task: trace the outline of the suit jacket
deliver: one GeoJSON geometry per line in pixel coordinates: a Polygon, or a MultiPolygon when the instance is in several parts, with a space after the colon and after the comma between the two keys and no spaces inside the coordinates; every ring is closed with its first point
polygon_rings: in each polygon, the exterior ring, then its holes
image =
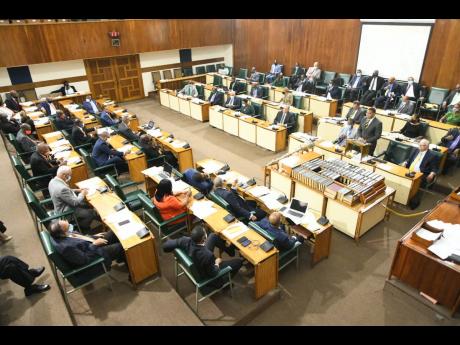
{"type": "Polygon", "coordinates": [[[226,104],[225,102],[225,107],[228,107],[232,109],[237,109],[241,108],[241,104],[242,104],[241,98],[240,98],[235,95],[234,99],[233,106],[231,106],[229,105],[231,98],[232,97],[228,97],[226,104]]]}
{"type": "Polygon", "coordinates": [[[216,257],[215,259],[214,253],[205,246],[198,245],[189,237],[183,237],[176,239],[168,239],[163,245],[163,250],[166,252],[172,252],[174,249],[179,248],[186,252],[191,258],[196,268],[199,278],[203,279],[207,278],[211,278],[217,275],[220,270],[215,264],[216,257]]]}
{"type": "MultiPolygon", "coordinates": [[[[363,89],[365,90],[369,90],[369,88],[372,82],[373,77],[371,76],[368,77],[368,78],[363,81],[363,89]]],[[[376,91],[380,90],[382,87],[384,83],[384,78],[383,78],[379,76],[377,78],[376,87],[376,91]]]]}
{"type": "Polygon", "coordinates": [[[293,96],[291,92],[288,92],[288,93],[284,95],[284,97],[279,101],[282,103],[292,105],[293,103],[293,96]]]}
{"type": "Polygon", "coordinates": [[[72,128],[71,136],[76,146],[78,146],[92,142],[92,138],[88,135],[85,129],[80,127],[76,125],[75,124],[72,128]]]}
{"type": "Polygon", "coordinates": [[[254,82],[259,82],[259,73],[257,72],[253,72],[255,73],[252,73],[249,79],[254,82]]]}
{"type": "Polygon", "coordinates": [[[236,94],[242,93],[246,92],[245,91],[246,84],[241,82],[233,81],[231,84],[230,89],[234,91],[235,91],[236,94]]]}
{"type": "Polygon", "coordinates": [[[21,131],[18,131],[16,139],[17,141],[21,146],[24,151],[27,152],[35,151],[36,150],[36,146],[37,144],[28,136],[21,131]]]}
{"type": "Polygon", "coordinates": [[[332,88],[326,90],[326,97],[329,91],[330,94],[332,99],[340,99],[341,97],[341,93],[340,89],[337,86],[333,86],[332,88]]]}
{"type": "Polygon", "coordinates": [[[240,112],[246,115],[254,116],[253,115],[255,114],[255,110],[253,106],[250,104],[248,104],[247,107],[244,107],[244,106],[239,109],[240,112]]]}
{"type": "MultiPolygon", "coordinates": [[[[38,176],[51,174],[51,175],[55,176],[58,168],[59,166],[57,162],[58,161],[49,161],[38,152],[36,151],[31,155],[30,162],[31,167],[33,174],[33,176],[38,176]]],[[[49,178],[48,182],[52,179],[50,178],[49,178]]],[[[47,187],[48,183],[46,183],[47,187]]]]}
{"type": "Polygon", "coordinates": [[[139,140],[139,136],[134,133],[124,122],[120,122],[118,126],[118,129],[121,135],[130,141],[137,141],[139,140]]]}
{"type": "Polygon", "coordinates": [[[193,85],[187,84],[183,89],[178,92],[188,96],[196,97],[198,96],[198,92],[196,86],[192,84],[193,85]]]}
{"type": "MultiPolygon", "coordinates": [[[[426,177],[432,172],[437,173],[438,167],[438,161],[436,155],[429,150],[428,149],[422,160],[420,164],[420,170],[424,175],[426,177]]],[[[415,159],[421,150],[417,149],[412,152],[412,153],[409,158],[409,159],[406,163],[406,168],[409,168],[412,163],[415,159]]]]}
{"type": "Polygon", "coordinates": [[[302,68],[301,66],[295,67],[294,65],[294,70],[293,75],[301,75],[302,73],[302,68]]]}
{"type": "Polygon", "coordinates": [[[7,119],[1,121],[0,127],[4,134],[12,134],[17,135],[20,129],[20,125],[14,120],[13,119],[8,121],[7,119]]]}
{"type": "Polygon", "coordinates": [[[205,180],[201,182],[197,182],[193,180],[193,176],[198,171],[192,168],[188,168],[183,174],[185,182],[192,186],[204,194],[208,194],[212,189],[213,188],[213,184],[211,180],[205,180]]]}
{"type": "Polygon", "coordinates": [[[18,112],[22,110],[22,106],[19,104],[19,100],[15,98],[11,97],[11,98],[6,99],[5,103],[6,107],[7,107],[15,112],[18,112]]]}
{"type": "Polygon", "coordinates": [[[367,128],[364,127],[367,119],[365,117],[362,121],[358,129],[358,137],[361,137],[366,140],[366,142],[373,144],[371,145],[376,145],[377,141],[381,136],[382,132],[382,125],[381,121],[374,117],[372,121],[367,128]]]}
{"type": "MultiPolygon", "coordinates": [[[[363,118],[364,120],[366,112],[364,109],[360,108],[359,108],[356,113],[353,119],[355,124],[360,124],[362,120],[363,118]]],[[[352,115],[353,115],[354,111],[353,107],[352,109],[351,107],[346,116],[347,121],[352,115]]]]}
{"type": "Polygon", "coordinates": [[[263,91],[261,87],[259,86],[255,87],[252,87],[250,92],[249,95],[253,97],[260,98],[264,97],[263,96],[263,91]]]}
{"type": "Polygon", "coordinates": [[[215,92],[211,92],[210,96],[209,96],[208,100],[211,104],[212,105],[218,105],[223,106],[224,102],[224,94],[221,92],[217,91],[215,92]],[[215,96],[213,101],[211,101],[211,100],[214,94],[215,96]]]}
{"type": "Polygon", "coordinates": [[[112,157],[114,156],[123,157],[123,153],[115,150],[111,149],[107,143],[100,139],[98,139],[95,144],[93,148],[92,155],[92,157],[97,165],[98,166],[102,166],[106,165],[108,160],[112,157]]]}
{"type": "Polygon", "coordinates": [[[99,108],[96,101],[92,100],[89,102],[85,100],[82,104],[82,106],[87,112],[91,114],[95,114],[92,104],[94,104],[98,110],[99,113],[99,108]]]}
{"type": "MultiPolygon", "coordinates": [[[[65,87],[66,86],[62,86],[61,88],[51,92],[54,93],[60,93],[64,96],[66,96],[65,87]]],[[[74,92],[75,93],[77,92],[75,87],[70,85],[69,84],[70,88],[72,88],[74,92]]]]}
{"type": "Polygon", "coordinates": [[[85,197],[81,193],[77,196],[69,186],[69,185],[59,178],[55,176],[49,183],[48,187],[54,207],[54,210],[59,213],[60,213],[77,208],[77,207],[85,205],[85,197]]]}
{"type": "MultiPolygon", "coordinates": [[[[422,95],[420,93],[421,89],[419,84],[414,82],[412,85],[414,94],[414,98],[417,99],[422,95]]],[[[402,95],[406,95],[408,88],[409,90],[409,86],[408,84],[402,88],[402,95]]]]}
{"type": "Polygon", "coordinates": [[[118,124],[118,121],[114,120],[107,111],[102,111],[100,115],[100,118],[101,122],[104,127],[110,127],[118,124]]]}
{"type": "MultiPolygon", "coordinates": [[[[284,123],[287,127],[288,133],[290,133],[294,130],[295,126],[296,119],[294,114],[290,112],[288,112],[284,121],[284,123]]],[[[279,111],[274,120],[274,123],[277,124],[281,123],[282,118],[283,116],[283,112],[281,111],[279,111]]]]}
{"type": "Polygon", "coordinates": [[[409,102],[405,103],[401,103],[397,110],[398,113],[404,114],[411,115],[414,113],[415,107],[415,103],[409,102]]]}
{"type": "Polygon", "coordinates": [[[223,199],[230,205],[231,213],[235,215],[237,218],[242,217],[249,219],[250,215],[250,208],[244,199],[239,196],[236,190],[232,188],[231,191],[229,191],[223,188],[218,188],[214,190],[216,194],[223,199]]]}
{"type": "Polygon", "coordinates": [[[279,228],[274,227],[269,221],[268,218],[263,218],[262,220],[255,222],[256,224],[267,232],[274,237],[274,244],[276,248],[282,251],[291,249],[294,245],[297,240],[289,236],[285,231],[283,225],[279,228]]]}
{"type": "Polygon", "coordinates": [[[388,82],[387,82],[383,85],[382,90],[382,96],[384,96],[387,91],[391,90],[395,95],[394,97],[397,97],[401,95],[402,91],[400,85],[395,82],[392,85],[388,82]],[[388,90],[385,90],[386,87],[388,87],[388,90]]]}
{"type": "MultiPolygon", "coordinates": [[[[460,135],[460,131],[458,127],[454,127],[449,129],[445,136],[442,137],[439,145],[449,148],[453,141],[460,135]],[[447,137],[450,136],[450,135],[454,136],[452,140],[448,140],[447,137]]],[[[460,141],[459,143],[453,150],[460,148],[460,141]]]]}
{"type": "Polygon", "coordinates": [[[301,92],[305,92],[307,89],[307,84],[308,86],[307,81],[309,81],[305,78],[304,80],[299,79],[299,80],[296,84],[294,88],[297,92],[297,89],[300,87],[298,86],[302,86],[301,91],[301,92]]]}
{"type": "Polygon", "coordinates": [[[65,130],[71,132],[74,124],[74,121],[68,118],[60,119],[61,118],[56,118],[55,122],[58,130],[65,130]]]}
{"type": "Polygon", "coordinates": [[[47,116],[53,115],[51,113],[51,108],[49,103],[45,101],[46,102],[41,102],[39,108],[44,109],[47,116]]]}
{"type": "Polygon", "coordinates": [[[148,159],[152,159],[156,158],[160,156],[160,154],[158,151],[158,149],[154,148],[151,144],[140,142],[139,141],[139,145],[142,149],[142,150],[146,155],[148,159]]]}
{"type": "Polygon", "coordinates": [[[359,77],[355,74],[356,75],[353,75],[348,84],[348,85],[351,89],[355,83],[355,81],[359,78],[357,85],[356,84],[356,89],[363,89],[363,88],[365,84],[365,79],[367,78],[362,75],[359,77]]]}
{"type": "Polygon", "coordinates": [[[452,90],[444,100],[447,104],[448,106],[452,101],[457,92],[455,89],[453,90],[452,90]]]}

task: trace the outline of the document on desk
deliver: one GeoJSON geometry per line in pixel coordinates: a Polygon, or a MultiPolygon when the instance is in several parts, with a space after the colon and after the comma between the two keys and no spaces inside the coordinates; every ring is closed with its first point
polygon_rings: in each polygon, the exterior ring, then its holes
{"type": "Polygon", "coordinates": [[[441,258],[443,260],[444,260],[453,253],[453,249],[451,247],[449,242],[446,238],[442,237],[441,238],[433,243],[434,244],[427,248],[430,251],[434,254],[441,258]]]}
{"type": "Polygon", "coordinates": [[[264,186],[256,186],[252,188],[248,191],[248,192],[256,197],[261,197],[270,193],[270,189],[268,187],[264,186]]]}
{"type": "Polygon", "coordinates": [[[151,130],[147,130],[146,132],[153,137],[157,138],[162,136],[162,133],[160,129],[149,129],[151,130]]]}
{"type": "Polygon", "coordinates": [[[102,133],[103,132],[108,132],[110,134],[114,132],[113,129],[112,129],[109,127],[102,127],[104,128],[99,128],[97,129],[97,133],[98,135],[102,133]]]}
{"type": "Polygon", "coordinates": [[[213,161],[209,161],[205,163],[203,167],[203,171],[208,174],[212,174],[220,170],[225,164],[213,161]]]}
{"type": "Polygon", "coordinates": [[[199,201],[197,202],[193,202],[193,203],[190,209],[196,217],[201,218],[199,219],[204,219],[213,214],[218,210],[212,206],[215,204],[211,201],[199,201]]]}
{"type": "Polygon", "coordinates": [[[69,157],[71,158],[67,158],[67,164],[69,165],[73,165],[81,163],[82,161],[80,157],[69,157]]]}
{"type": "Polygon", "coordinates": [[[130,237],[135,236],[138,231],[143,229],[145,228],[144,224],[136,222],[131,219],[128,223],[121,226],[117,223],[115,226],[117,230],[116,234],[119,239],[120,240],[124,240],[130,237]]]}
{"type": "Polygon", "coordinates": [[[125,220],[129,220],[132,218],[132,214],[127,207],[117,212],[115,211],[105,217],[104,221],[111,223],[117,224],[125,220]]]}
{"type": "Polygon", "coordinates": [[[64,146],[60,146],[55,148],[51,150],[51,153],[54,155],[60,152],[67,151],[71,151],[71,149],[70,145],[62,145],[64,146]]]}
{"type": "Polygon", "coordinates": [[[149,168],[142,171],[142,172],[144,175],[158,177],[156,178],[161,179],[159,176],[160,173],[164,171],[164,168],[161,166],[158,167],[156,166],[149,168]]]}
{"type": "Polygon", "coordinates": [[[268,208],[271,210],[278,210],[282,208],[284,206],[276,199],[281,196],[279,194],[279,193],[274,192],[270,192],[270,193],[259,198],[261,199],[261,200],[266,206],[268,208]]]}
{"type": "Polygon", "coordinates": [[[307,211],[301,220],[300,224],[304,226],[310,231],[315,231],[320,230],[322,226],[318,223],[314,214],[308,211],[307,211]]]}
{"type": "Polygon", "coordinates": [[[28,113],[31,112],[38,110],[38,107],[36,106],[32,106],[28,107],[23,107],[23,109],[21,109],[28,113]]]}
{"type": "Polygon", "coordinates": [[[68,145],[70,144],[68,140],[64,139],[60,140],[58,140],[52,143],[48,144],[52,150],[53,149],[64,145],[68,145]]]}
{"type": "Polygon", "coordinates": [[[76,110],[77,108],[78,110],[79,105],[77,104],[69,104],[65,106],[64,107],[72,111],[76,110]]]}
{"type": "Polygon", "coordinates": [[[70,151],[62,151],[60,152],[56,152],[58,153],[54,154],[55,158],[58,159],[64,158],[65,159],[69,157],[72,152],[70,151]]]}
{"type": "Polygon", "coordinates": [[[222,231],[223,234],[229,239],[233,239],[238,237],[242,235],[246,232],[248,231],[248,227],[243,223],[239,222],[240,223],[232,224],[222,231]]]}
{"type": "Polygon", "coordinates": [[[45,117],[43,118],[39,118],[35,120],[34,119],[34,123],[36,126],[45,125],[49,123],[49,118],[45,117]]]}
{"type": "Polygon", "coordinates": [[[116,114],[120,114],[124,112],[124,109],[119,109],[112,111],[116,114]]]}
{"type": "Polygon", "coordinates": [[[181,180],[176,181],[172,178],[170,178],[170,180],[172,184],[172,189],[173,193],[181,192],[190,188],[190,185],[189,185],[185,182],[181,180]]]}
{"type": "Polygon", "coordinates": [[[176,148],[181,148],[188,143],[184,142],[186,141],[179,140],[175,140],[171,143],[171,147],[172,146],[176,148]]]}
{"type": "Polygon", "coordinates": [[[124,153],[128,151],[129,150],[133,150],[134,148],[134,146],[130,144],[127,144],[117,149],[117,151],[124,153]]]}
{"type": "MultiPolygon", "coordinates": [[[[44,116],[44,113],[40,111],[33,111],[35,112],[31,112],[27,114],[29,117],[34,118],[32,117],[44,116]]],[[[19,118],[20,120],[20,115],[19,118]]]]}
{"type": "Polygon", "coordinates": [[[25,105],[25,107],[29,107],[33,105],[34,103],[30,101],[26,101],[28,102],[23,102],[19,103],[20,105],[24,107],[25,105]]]}
{"type": "Polygon", "coordinates": [[[420,228],[416,233],[419,237],[428,241],[434,241],[438,239],[441,235],[441,233],[438,233],[432,232],[423,228],[420,228]]]}

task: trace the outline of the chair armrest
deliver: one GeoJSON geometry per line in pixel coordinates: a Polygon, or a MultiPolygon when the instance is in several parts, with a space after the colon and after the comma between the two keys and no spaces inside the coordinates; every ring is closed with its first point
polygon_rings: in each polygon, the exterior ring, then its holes
{"type": "Polygon", "coordinates": [[[52,199],[51,198],[47,198],[49,199],[45,199],[38,202],[42,205],[44,205],[52,203],[52,199]]]}
{"type": "Polygon", "coordinates": [[[63,274],[64,278],[74,275],[91,267],[95,266],[99,264],[104,264],[104,259],[102,256],[94,261],[86,265],[79,268],[73,270],[65,274],[63,274]]]}
{"type": "Polygon", "coordinates": [[[26,180],[26,182],[32,182],[46,178],[53,178],[53,175],[49,174],[45,175],[43,175],[31,177],[26,180]]]}
{"type": "Polygon", "coordinates": [[[28,152],[24,152],[20,153],[21,152],[17,152],[15,153],[21,157],[26,155],[30,155],[34,153],[36,151],[26,151],[28,152]]]}
{"type": "Polygon", "coordinates": [[[232,270],[233,269],[229,266],[227,266],[219,271],[217,275],[202,282],[197,285],[200,287],[202,287],[223,276],[230,273],[232,270]]]}
{"type": "Polygon", "coordinates": [[[94,168],[95,173],[96,171],[99,172],[105,170],[112,169],[116,169],[114,164],[108,164],[110,165],[105,165],[100,167],[94,168]]]}
{"type": "Polygon", "coordinates": [[[70,210],[68,211],[54,215],[55,216],[50,216],[42,220],[39,220],[40,223],[43,223],[48,222],[52,220],[56,219],[70,215],[72,215],[74,214],[74,210],[70,210]]]}
{"type": "Polygon", "coordinates": [[[185,212],[183,213],[182,213],[172,218],[167,220],[160,223],[158,224],[162,226],[165,225],[166,225],[172,222],[180,219],[187,216],[188,214],[189,213],[185,212]]]}
{"type": "Polygon", "coordinates": [[[120,186],[122,189],[132,186],[136,186],[137,190],[138,188],[138,183],[133,181],[130,181],[123,184],[120,184],[120,186]]]}
{"type": "Polygon", "coordinates": [[[77,150],[81,148],[89,148],[93,145],[91,143],[88,143],[84,144],[77,146],[74,147],[74,150],[77,150]]]}

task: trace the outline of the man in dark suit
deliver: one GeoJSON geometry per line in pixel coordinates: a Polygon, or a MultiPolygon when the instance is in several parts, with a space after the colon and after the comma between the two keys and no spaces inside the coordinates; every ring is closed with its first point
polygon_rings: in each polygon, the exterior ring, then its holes
{"type": "Polygon", "coordinates": [[[360,100],[360,103],[364,105],[371,106],[373,103],[377,93],[377,91],[381,89],[384,83],[384,79],[377,74],[379,74],[378,70],[375,70],[372,75],[373,76],[369,76],[364,82],[363,85],[363,90],[365,90],[360,100]]]}
{"type": "Polygon", "coordinates": [[[125,114],[123,116],[122,114],[122,119],[119,125],[118,124],[118,129],[121,135],[127,139],[132,142],[134,141],[138,141],[139,140],[139,136],[133,132],[129,126],[130,122],[130,118],[129,115],[125,114]]]}
{"type": "Polygon", "coordinates": [[[302,74],[294,86],[293,89],[298,92],[305,92],[307,91],[308,81],[305,75],[306,74],[302,74]]]}
{"type": "Polygon", "coordinates": [[[63,86],[59,89],[52,91],[52,93],[60,93],[63,95],[61,96],[71,95],[77,92],[76,88],[75,87],[70,85],[68,81],[64,81],[63,84],[63,86]]]}
{"type": "MultiPolygon", "coordinates": [[[[47,188],[49,183],[52,178],[56,176],[56,172],[60,165],[65,165],[66,161],[62,159],[59,161],[52,157],[50,149],[48,145],[44,143],[37,144],[37,150],[32,155],[30,159],[30,163],[33,175],[34,177],[38,176],[49,175],[51,176],[43,178],[36,182],[39,188],[47,188]]],[[[49,197],[49,193],[46,189],[42,192],[47,199],[49,197]]]]}
{"type": "Polygon", "coordinates": [[[257,72],[255,67],[252,67],[250,77],[246,79],[252,82],[258,82],[259,80],[259,73],[257,72]]]}
{"type": "Polygon", "coordinates": [[[294,76],[300,76],[302,73],[302,68],[298,62],[296,62],[294,67],[293,69],[293,73],[291,77],[292,78],[294,76]]]}
{"type": "Polygon", "coordinates": [[[254,116],[255,112],[255,111],[254,107],[250,104],[248,99],[243,99],[243,104],[241,108],[239,110],[242,114],[247,115],[254,116]]]}
{"type": "Polygon", "coordinates": [[[57,112],[57,110],[51,98],[47,97],[48,98],[42,98],[39,107],[43,112],[44,109],[45,114],[48,116],[55,116],[57,112]]]}
{"type": "Polygon", "coordinates": [[[359,68],[354,75],[353,75],[346,88],[344,94],[344,99],[353,101],[357,99],[360,91],[362,92],[364,87],[365,82],[364,84],[366,78],[362,76],[362,72],[359,68]]]}
{"type": "Polygon", "coordinates": [[[6,97],[7,97],[5,103],[6,107],[10,109],[15,112],[18,112],[22,110],[22,106],[20,104],[19,95],[16,90],[12,90],[6,97]]]}
{"type": "Polygon", "coordinates": [[[155,144],[153,137],[148,134],[144,134],[140,136],[139,145],[142,149],[143,152],[147,157],[148,160],[157,158],[161,155],[165,155],[165,161],[175,168],[179,170],[177,159],[172,152],[168,151],[164,151],[155,144]]]}
{"type": "Polygon", "coordinates": [[[203,194],[207,194],[211,191],[213,187],[213,183],[210,178],[209,175],[201,171],[192,168],[188,168],[183,174],[184,181],[189,184],[203,194]]]}
{"type": "Polygon", "coordinates": [[[448,155],[446,163],[444,169],[443,173],[447,173],[450,168],[456,165],[460,158],[460,130],[458,127],[450,128],[445,136],[441,138],[441,142],[438,145],[448,148],[448,155]]]}
{"type": "Polygon", "coordinates": [[[259,86],[258,82],[252,82],[252,87],[250,92],[249,93],[250,96],[253,97],[258,98],[262,98],[263,96],[263,91],[261,87],[259,86]]]}
{"type": "Polygon", "coordinates": [[[110,136],[108,132],[104,131],[99,134],[99,138],[94,145],[92,153],[92,157],[98,167],[107,165],[111,164],[115,164],[118,170],[127,171],[127,164],[123,158],[131,151],[127,150],[124,154],[122,152],[112,149],[107,142],[107,141],[110,136]]]}
{"type": "Polygon", "coordinates": [[[460,84],[457,84],[455,88],[448,95],[444,100],[442,104],[442,110],[445,111],[452,109],[454,105],[460,102],[460,84]]]}
{"type": "Polygon", "coordinates": [[[274,124],[281,124],[287,127],[287,131],[289,135],[290,134],[295,130],[296,120],[295,116],[293,113],[289,112],[289,105],[285,105],[282,110],[278,112],[274,120],[274,124]]]}
{"type": "MultiPolygon", "coordinates": [[[[422,139],[419,143],[419,149],[412,152],[412,153],[407,161],[402,164],[411,172],[419,172],[423,173],[421,185],[422,188],[433,181],[437,173],[438,165],[438,160],[435,154],[429,150],[429,146],[430,142],[426,139],[422,139]]],[[[410,201],[409,205],[412,210],[418,207],[420,203],[421,194],[417,193],[410,201]]]]}
{"type": "Polygon", "coordinates": [[[378,140],[381,136],[382,132],[382,123],[375,116],[376,110],[372,107],[367,110],[365,119],[363,119],[358,129],[358,134],[357,132],[358,138],[363,139],[366,143],[370,144],[369,155],[373,155],[378,140]]]}
{"type": "Polygon", "coordinates": [[[407,96],[403,96],[402,99],[401,103],[397,109],[397,113],[402,114],[412,115],[414,113],[415,107],[415,103],[410,101],[410,97],[406,95],[407,96]]]}
{"type": "Polygon", "coordinates": [[[257,225],[266,231],[275,238],[273,244],[278,250],[283,251],[291,249],[295,244],[298,241],[302,243],[304,242],[304,237],[290,236],[285,232],[285,228],[283,224],[281,224],[281,212],[274,212],[267,217],[261,220],[256,222],[257,225]]]}
{"type": "Polygon", "coordinates": [[[102,112],[100,114],[100,119],[102,126],[107,127],[115,126],[116,125],[120,122],[118,119],[114,119],[111,115],[109,110],[106,108],[104,108],[102,112]]]}
{"type": "MultiPolygon", "coordinates": [[[[163,245],[164,252],[171,252],[178,248],[182,249],[192,260],[195,266],[200,279],[209,279],[217,275],[221,269],[228,267],[232,267],[231,274],[232,277],[236,275],[241,267],[243,262],[243,258],[235,258],[223,261],[220,257],[216,258],[214,255],[214,250],[216,247],[225,252],[232,257],[235,256],[235,245],[226,246],[224,240],[220,238],[217,234],[213,233],[207,236],[205,231],[201,225],[196,225],[191,233],[191,237],[181,237],[177,239],[168,239],[163,245]]],[[[210,288],[206,287],[202,293],[205,294],[209,293],[214,289],[219,288],[226,283],[223,277],[210,283],[210,288]]]]}
{"type": "Polygon", "coordinates": [[[74,125],[72,128],[71,137],[76,146],[78,146],[90,143],[94,145],[98,138],[94,135],[87,134],[91,132],[94,134],[94,128],[85,129],[83,122],[79,119],[75,119],[74,125]]]}
{"type": "Polygon", "coordinates": [[[215,105],[223,106],[224,100],[224,95],[223,93],[218,91],[216,86],[213,86],[212,90],[208,99],[208,100],[212,106],[215,105]]]}
{"type": "Polygon", "coordinates": [[[245,93],[246,85],[246,83],[241,81],[235,80],[231,83],[230,87],[230,91],[231,90],[235,91],[236,94],[245,93]]]}
{"type": "Polygon", "coordinates": [[[233,181],[232,188],[231,186],[230,191],[224,188],[223,181],[219,176],[214,179],[214,190],[215,194],[222,198],[229,204],[231,209],[231,213],[238,218],[243,217],[248,221],[255,221],[263,218],[267,215],[264,211],[256,207],[256,203],[253,201],[248,201],[242,198],[238,195],[237,188],[238,180],[233,181]]]}
{"type": "Polygon", "coordinates": [[[102,257],[104,258],[104,264],[107,270],[111,270],[112,261],[116,260],[120,262],[125,261],[124,250],[117,237],[111,230],[107,232],[102,233],[92,236],[83,235],[73,230],[73,226],[65,220],[55,220],[50,227],[50,232],[55,249],[63,258],[67,262],[74,267],[77,268],[90,263],[96,259],[102,257]]]}
{"type": "Polygon", "coordinates": [[[359,124],[361,123],[363,118],[365,117],[366,111],[360,107],[360,103],[359,101],[355,101],[354,100],[353,105],[348,112],[346,116],[346,119],[352,118],[354,123],[355,124],[359,124]]]}
{"type": "Polygon", "coordinates": [[[88,113],[93,114],[99,114],[100,112],[99,106],[98,106],[97,102],[93,99],[92,99],[91,95],[87,95],[85,100],[82,104],[82,106],[88,113]]]}
{"type": "Polygon", "coordinates": [[[9,120],[7,115],[1,113],[0,118],[0,128],[4,134],[13,134],[16,136],[20,129],[20,125],[13,117],[9,120]]]}
{"type": "Polygon", "coordinates": [[[226,103],[225,102],[225,107],[232,109],[237,109],[241,108],[241,98],[237,97],[236,96],[234,91],[230,91],[229,94],[229,96],[226,103]]]}
{"type": "Polygon", "coordinates": [[[341,98],[341,91],[338,86],[338,83],[336,79],[331,80],[331,81],[326,89],[326,93],[325,94],[328,99],[336,99],[336,100],[341,98]]]}
{"type": "Polygon", "coordinates": [[[390,77],[387,82],[383,85],[382,90],[384,94],[376,98],[374,105],[377,108],[381,108],[385,109],[389,108],[390,104],[394,104],[394,100],[401,95],[402,90],[401,89],[400,85],[396,83],[395,78],[396,77],[390,77]]]}
{"type": "Polygon", "coordinates": [[[74,121],[60,110],[58,110],[56,114],[56,124],[57,130],[65,130],[71,133],[73,125],[74,125],[74,121]]]}
{"type": "Polygon", "coordinates": [[[0,256],[0,279],[9,279],[16,283],[24,288],[24,292],[27,297],[33,294],[38,293],[44,292],[50,289],[50,286],[47,284],[33,284],[34,280],[38,277],[44,272],[45,268],[43,266],[36,268],[29,268],[29,265],[15,256],[0,256]]]}
{"type": "Polygon", "coordinates": [[[414,78],[409,76],[407,85],[405,85],[402,89],[402,95],[404,96],[408,96],[409,100],[416,101],[418,100],[421,95],[421,91],[420,86],[419,84],[414,82],[414,78]]]}

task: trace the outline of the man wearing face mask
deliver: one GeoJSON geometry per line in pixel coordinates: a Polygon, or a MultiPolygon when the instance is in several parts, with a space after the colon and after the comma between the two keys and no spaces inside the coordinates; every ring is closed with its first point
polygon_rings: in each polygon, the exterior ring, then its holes
{"type": "Polygon", "coordinates": [[[123,115],[122,116],[122,120],[118,126],[118,129],[121,135],[127,139],[132,142],[134,141],[138,141],[139,140],[139,136],[133,132],[129,126],[130,122],[130,116],[126,114],[125,114],[123,115]]]}
{"type": "Polygon", "coordinates": [[[82,103],[82,106],[88,113],[93,114],[99,114],[100,112],[99,108],[95,100],[89,95],[85,98],[87,99],[82,103]]]}
{"type": "Polygon", "coordinates": [[[303,73],[300,78],[296,84],[295,83],[295,88],[296,92],[306,92],[307,90],[307,85],[308,85],[306,77],[303,73]]]}
{"type": "Polygon", "coordinates": [[[402,96],[407,96],[409,100],[413,101],[417,101],[421,95],[420,94],[420,86],[419,84],[414,82],[414,78],[409,76],[407,85],[403,87],[402,92],[402,96]]]}
{"type": "Polygon", "coordinates": [[[229,94],[229,96],[226,103],[225,102],[225,107],[232,109],[237,109],[241,108],[241,102],[242,104],[241,98],[237,97],[236,96],[234,91],[230,91],[229,94]]]}
{"type": "Polygon", "coordinates": [[[412,115],[414,111],[415,107],[415,103],[410,101],[410,97],[406,95],[402,97],[402,99],[401,103],[397,109],[397,113],[399,114],[403,114],[412,115]]]}
{"type": "Polygon", "coordinates": [[[126,155],[130,153],[130,150],[126,151],[125,153],[112,149],[107,142],[107,141],[110,136],[108,132],[104,131],[99,134],[99,138],[94,145],[92,153],[92,157],[98,167],[107,165],[111,164],[115,164],[117,169],[119,172],[124,171],[122,172],[128,171],[127,163],[123,159],[126,155]]]}
{"type": "Polygon", "coordinates": [[[280,101],[281,105],[287,105],[291,106],[293,103],[293,96],[292,94],[286,86],[283,91],[283,97],[280,101]]]}
{"type": "Polygon", "coordinates": [[[319,67],[319,62],[314,62],[314,65],[311,67],[309,67],[306,73],[307,85],[307,89],[308,89],[310,93],[314,90],[314,86],[316,82],[320,78],[321,74],[321,70],[319,67]]]}
{"type": "Polygon", "coordinates": [[[400,96],[401,92],[401,88],[399,84],[395,82],[395,77],[390,77],[387,82],[383,85],[382,92],[383,90],[384,94],[376,98],[374,105],[377,108],[381,108],[385,109],[389,108],[392,103],[394,107],[394,105],[395,99],[400,96]]]}
{"type": "Polygon", "coordinates": [[[349,82],[346,87],[344,94],[344,99],[354,101],[358,98],[359,92],[363,90],[365,78],[362,76],[362,72],[359,68],[349,82]]]}
{"type": "Polygon", "coordinates": [[[79,119],[75,119],[74,126],[73,124],[71,135],[72,139],[76,146],[79,146],[90,143],[90,144],[94,145],[97,139],[98,138],[94,135],[88,134],[91,132],[94,134],[94,128],[85,129],[83,122],[79,119]]]}
{"type": "Polygon", "coordinates": [[[251,97],[260,98],[262,98],[263,93],[262,89],[258,84],[257,82],[251,82],[252,86],[251,90],[249,94],[251,97]]]}
{"type": "Polygon", "coordinates": [[[255,67],[252,67],[250,77],[248,78],[247,79],[252,82],[259,82],[259,73],[257,72],[255,67]]]}
{"type": "Polygon", "coordinates": [[[22,149],[26,152],[31,152],[36,150],[36,147],[39,142],[40,141],[36,141],[31,138],[32,132],[30,125],[24,123],[20,125],[20,129],[16,137],[17,142],[21,145],[22,149]]]}
{"type": "Polygon", "coordinates": [[[444,111],[449,110],[451,110],[454,106],[455,104],[460,103],[460,84],[457,84],[455,88],[449,94],[444,100],[442,104],[442,108],[444,111]]]}
{"type": "Polygon", "coordinates": [[[384,83],[384,79],[383,78],[379,76],[379,74],[378,70],[375,70],[372,75],[365,80],[363,84],[363,89],[366,90],[362,96],[360,100],[361,105],[371,106],[373,103],[377,93],[377,91],[381,89],[384,83]]]}
{"type": "Polygon", "coordinates": [[[69,166],[63,165],[57,169],[56,176],[49,183],[48,188],[54,207],[54,212],[61,213],[71,210],[73,210],[78,223],[82,231],[86,233],[90,231],[93,220],[100,220],[100,218],[94,209],[93,209],[85,202],[85,197],[88,193],[88,189],[71,189],[69,185],[72,177],[72,170],[69,166]]]}
{"type": "Polygon", "coordinates": [[[56,116],[57,110],[51,98],[49,97],[45,98],[42,98],[39,107],[40,110],[44,111],[47,116],[56,116]]]}
{"type": "Polygon", "coordinates": [[[327,99],[340,99],[341,95],[341,94],[340,90],[338,86],[338,82],[336,79],[332,79],[334,80],[331,80],[326,90],[326,95],[327,99]]]}
{"type": "Polygon", "coordinates": [[[15,112],[15,113],[20,111],[22,110],[22,106],[20,104],[19,95],[16,90],[12,90],[8,95],[7,93],[7,98],[5,102],[6,107],[15,112]]]}
{"type": "Polygon", "coordinates": [[[291,76],[290,75],[289,87],[293,89],[295,88],[295,86],[300,79],[300,77],[302,73],[302,69],[298,62],[296,62],[294,69],[293,67],[293,72],[291,76]]]}

